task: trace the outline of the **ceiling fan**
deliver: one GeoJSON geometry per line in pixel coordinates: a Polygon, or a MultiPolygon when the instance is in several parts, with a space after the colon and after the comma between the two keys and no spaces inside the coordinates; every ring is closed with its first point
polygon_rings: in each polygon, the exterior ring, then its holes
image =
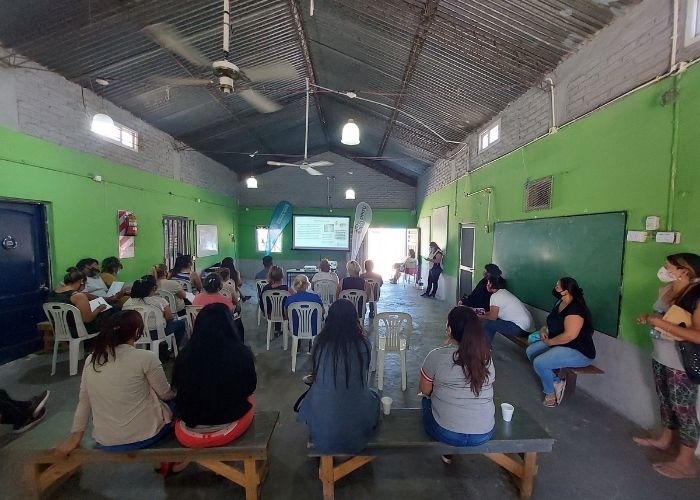
{"type": "Polygon", "coordinates": [[[230,0],[224,0],[223,35],[223,59],[218,61],[211,61],[196,48],[184,40],[181,34],[167,23],[158,23],[147,26],[144,31],[163,48],[180,56],[196,66],[213,69],[214,79],[208,78],[182,78],[156,77],[151,80],[164,85],[206,86],[216,82],[222,93],[227,94],[236,93],[252,106],[262,113],[270,113],[281,109],[280,105],[250,88],[246,88],[249,82],[295,80],[298,76],[297,71],[292,64],[283,61],[252,67],[240,68],[228,60],[229,52],[230,22],[230,0]]]}
{"type": "Polygon", "coordinates": [[[327,161],[318,161],[309,163],[308,158],[308,145],[309,123],[309,79],[306,77],[306,109],[305,130],[305,134],[304,157],[301,163],[289,163],[273,161],[267,161],[267,164],[271,166],[286,166],[297,167],[309,174],[315,176],[324,175],[323,173],[315,169],[315,167],[321,167],[332,166],[334,163],[327,161]]]}

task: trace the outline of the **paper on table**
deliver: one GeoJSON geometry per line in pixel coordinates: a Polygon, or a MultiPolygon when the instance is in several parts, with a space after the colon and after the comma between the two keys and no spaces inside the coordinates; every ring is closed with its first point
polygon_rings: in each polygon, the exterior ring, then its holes
{"type": "Polygon", "coordinates": [[[112,307],[113,306],[109,305],[103,297],[99,297],[95,299],[94,299],[89,302],[90,308],[91,306],[91,311],[95,311],[100,305],[107,305],[106,309],[111,309],[112,307]]]}
{"type": "Polygon", "coordinates": [[[190,292],[186,292],[185,295],[186,295],[186,299],[191,303],[193,303],[195,296],[194,294],[190,292]]]}
{"type": "Polygon", "coordinates": [[[106,296],[111,297],[115,295],[121,291],[124,285],[124,282],[120,282],[114,281],[107,292],[106,296]]]}

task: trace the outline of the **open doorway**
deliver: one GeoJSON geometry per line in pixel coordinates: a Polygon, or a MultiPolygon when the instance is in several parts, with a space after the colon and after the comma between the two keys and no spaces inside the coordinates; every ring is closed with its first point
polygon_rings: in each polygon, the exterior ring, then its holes
{"type": "Polygon", "coordinates": [[[393,228],[370,228],[368,234],[368,246],[367,251],[368,259],[374,260],[375,268],[375,272],[380,273],[386,282],[394,275],[394,264],[405,261],[407,250],[407,230],[402,228],[397,229],[393,228]]]}

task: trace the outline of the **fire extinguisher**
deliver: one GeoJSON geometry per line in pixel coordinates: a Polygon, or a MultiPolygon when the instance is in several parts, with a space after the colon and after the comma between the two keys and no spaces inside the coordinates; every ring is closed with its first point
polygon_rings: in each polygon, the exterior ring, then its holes
{"type": "Polygon", "coordinates": [[[125,236],[136,236],[138,232],[138,224],[136,216],[132,214],[127,216],[127,224],[125,232],[125,236]]]}

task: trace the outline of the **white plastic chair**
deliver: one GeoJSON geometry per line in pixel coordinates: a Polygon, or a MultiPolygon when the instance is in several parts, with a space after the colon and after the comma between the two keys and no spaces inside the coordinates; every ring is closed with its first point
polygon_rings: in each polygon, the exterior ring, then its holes
{"type": "Polygon", "coordinates": [[[82,342],[88,339],[96,337],[99,333],[89,334],[87,331],[78,308],[70,304],[50,302],[43,305],[43,309],[47,317],[53,328],[54,336],[54,344],[51,375],[55,375],[59,342],[69,342],[69,356],[70,376],[78,374],[78,361],[83,358],[83,347],[82,342]],[[68,314],[72,314],[78,338],[72,336],[68,321],[68,314]]]}
{"type": "Polygon", "coordinates": [[[313,302],[300,301],[291,304],[288,308],[288,328],[292,339],[291,358],[292,362],[291,367],[293,373],[295,372],[296,364],[296,359],[299,340],[310,340],[312,343],[315,337],[313,333],[315,323],[317,335],[322,330],[322,323],[323,305],[313,302]],[[297,318],[297,330],[294,329],[294,318],[297,318]],[[313,315],[316,311],[316,318],[314,322],[313,315]]]}
{"type": "Polygon", "coordinates": [[[156,296],[163,298],[167,300],[170,307],[171,311],[174,315],[177,314],[177,303],[175,295],[173,293],[166,290],[158,289],[155,293],[156,296]]]}
{"type": "Polygon", "coordinates": [[[144,330],[143,334],[134,344],[138,347],[143,346],[150,349],[152,352],[159,353],[159,346],[161,342],[166,342],[173,351],[177,358],[178,352],[178,348],[174,333],[166,334],[165,330],[166,324],[162,311],[150,305],[145,304],[141,305],[130,306],[129,309],[138,312],[142,317],[144,324],[144,330]],[[149,324],[153,324],[155,321],[157,335],[157,339],[152,339],[150,332],[149,324]]]}
{"type": "Polygon", "coordinates": [[[418,268],[405,268],[403,274],[403,284],[405,289],[406,283],[411,283],[411,277],[414,285],[415,285],[418,271],[418,268]]]}
{"type": "MultiPolygon", "coordinates": [[[[409,313],[395,312],[383,312],[376,315],[374,319],[373,329],[375,344],[372,353],[373,358],[376,350],[376,367],[378,381],[377,386],[378,390],[383,390],[384,368],[385,353],[389,352],[398,352],[400,356],[401,376],[401,385],[402,391],[406,391],[407,383],[406,360],[406,350],[408,350],[412,333],[412,318],[409,313]]],[[[375,362],[370,361],[370,370],[375,366],[375,362]]]]}
{"type": "MultiPolygon", "coordinates": [[[[263,279],[261,280],[256,280],[257,293],[259,302],[261,299],[262,291],[264,287],[268,284],[268,280],[263,279]]],[[[260,326],[261,316],[262,312],[260,308],[258,308],[257,321],[257,325],[260,326]]]]}
{"type": "Polygon", "coordinates": [[[366,293],[362,290],[354,289],[348,289],[340,292],[339,297],[345,299],[352,301],[355,306],[358,313],[358,318],[363,319],[366,311],[367,297],[366,293]]]}
{"type": "Polygon", "coordinates": [[[324,280],[319,280],[312,284],[312,287],[315,292],[319,294],[326,310],[335,300],[338,283],[332,280],[322,279],[324,280]]]}
{"type": "Polygon", "coordinates": [[[373,304],[375,313],[376,314],[377,310],[376,306],[379,299],[379,294],[380,286],[378,281],[371,279],[365,279],[366,284],[367,300],[367,304],[373,304]]]}
{"type": "Polygon", "coordinates": [[[287,351],[288,345],[286,322],[283,315],[283,304],[284,298],[288,296],[287,290],[268,290],[263,293],[261,298],[265,316],[268,322],[267,331],[267,350],[270,350],[270,341],[273,323],[282,323],[283,339],[283,348],[287,351]]]}
{"type": "Polygon", "coordinates": [[[204,306],[186,305],[185,309],[186,313],[186,318],[188,331],[190,336],[192,335],[195,321],[197,316],[199,312],[204,306]]]}

